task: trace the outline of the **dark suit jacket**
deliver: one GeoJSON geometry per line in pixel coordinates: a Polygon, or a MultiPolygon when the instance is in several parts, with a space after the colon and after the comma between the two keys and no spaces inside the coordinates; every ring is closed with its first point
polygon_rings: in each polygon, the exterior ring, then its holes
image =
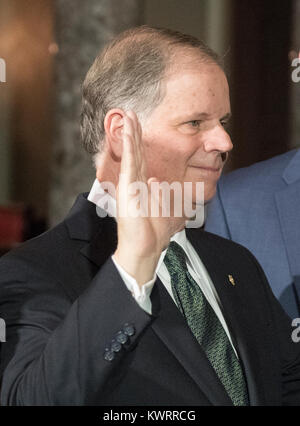
{"type": "MultiPolygon", "coordinates": [[[[123,282],[110,257],[117,245],[115,219],[97,217],[95,206],[81,194],[65,221],[41,236],[32,240],[2,258],[0,262],[0,315],[7,323],[7,342],[1,345],[1,405],[232,405],[214,371],[179,311],[158,278],[152,293],[153,314],[149,315],[138,306],[123,282]],[[134,326],[134,333],[110,362],[104,358],[105,347],[109,347],[117,332],[123,329],[126,323],[134,326]]],[[[300,347],[291,340],[290,322],[271,292],[260,266],[247,250],[230,241],[199,230],[187,229],[187,235],[204,263],[214,283],[222,303],[224,315],[229,326],[245,372],[252,405],[300,404],[300,347]],[[228,280],[229,274],[234,277],[235,287],[228,280]]]]}
{"type": "Polygon", "coordinates": [[[206,230],[232,240],[247,247],[255,256],[263,268],[273,292],[291,318],[300,317],[300,176],[300,148],[248,167],[237,170],[221,178],[218,187],[217,195],[209,207],[205,226],[206,230]]]}

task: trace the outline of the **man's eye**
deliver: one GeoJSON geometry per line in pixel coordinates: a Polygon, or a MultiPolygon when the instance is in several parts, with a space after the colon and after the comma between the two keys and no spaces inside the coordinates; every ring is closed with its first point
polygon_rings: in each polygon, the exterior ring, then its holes
{"type": "Polygon", "coordinates": [[[226,127],[228,123],[227,121],[220,121],[221,125],[224,127],[226,127]]]}
{"type": "Polygon", "coordinates": [[[190,123],[192,127],[198,128],[200,125],[201,121],[199,120],[193,120],[188,123],[190,123]]]}

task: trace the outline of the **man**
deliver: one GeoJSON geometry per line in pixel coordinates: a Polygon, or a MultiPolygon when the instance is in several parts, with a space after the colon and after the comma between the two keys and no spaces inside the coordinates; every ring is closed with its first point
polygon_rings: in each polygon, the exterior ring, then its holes
{"type": "Polygon", "coordinates": [[[300,318],[300,165],[300,150],[298,149],[273,158],[233,172],[225,176],[220,180],[216,197],[209,205],[205,226],[206,230],[230,239],[245,246],[255,255],[262,266],[274,293],[287,313],[292,318],[300,318]]]}
{"type": "Polygon", "coordinates": [[[161,211],[164,206],[163,197],[152,192],[152,184],[159,182],[191,183],[193,191],[188,200],[201,209],[196,189],[198,181],[204,182],[204,199],[209,200],[213,195],[225,160],[232,145],[224,126],[230,114],[229,92],[226,78],[215,54],[193,37],[169,30],[140,27],[121,34],[99,55],[87,75],[83,87],[82,133],[85,146],[95,157],[97,178],[89,195],[81,195],[64,221],[53,229],[1,259],[0,312],[7,325],[7,343],[3,344],[1,359],[1,405],[297,405],[300,400],[300,349],[291,337],[290,322],[271,292],[261,268],[248,251],[232,242],[196,229],[184,229],[186,215],[123,215],[135,195],[125,189],[139,181],[149,189],[143,208],[147,207],[153,196],[161,211]],[[105,191],[105,181],[118,187],[116,196],[109,199],[105,209],[111,212],[116,208],[117,218],[106,216],[95,206],[105,191]]]}

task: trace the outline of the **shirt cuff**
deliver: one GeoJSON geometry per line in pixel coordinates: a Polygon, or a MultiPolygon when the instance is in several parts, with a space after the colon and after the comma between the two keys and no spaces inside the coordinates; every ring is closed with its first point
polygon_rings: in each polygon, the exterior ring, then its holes
{"type": "Polygon", "coordinates": [[[112,259],[117,269],[127,288],[131,293],[134,298],[141,308],[151,315],[152,313],[152,305],[150,297],[153,287],[157,277],[156,273],[154,274],[153,279],[144,284],[140,287],[135,279],[122,268],[117,262],[112,255],[112,259]]]}

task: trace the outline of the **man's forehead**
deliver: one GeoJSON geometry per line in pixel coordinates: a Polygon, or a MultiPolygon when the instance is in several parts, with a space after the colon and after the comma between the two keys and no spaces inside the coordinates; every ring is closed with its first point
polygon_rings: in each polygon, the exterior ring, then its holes
{"type": "Polygon", "coordinates": [[[225,75],[222,69],[216,64],[209,63],[199,69],[198,67],[181,70],[176,73],[171,74],[165,83],[165,95],[158,109],[168,113],[168,118],[175,122],[180,121],[196,120],[207,120],[211,118],[228,119],[230,115],[230,103],[228,83],[225,75]]]}
{"type": "Polygon", "coordinates": [[[198,69],[199,70],[207,65],[215,65],[221,69],[220,65],[210,57],[205,54],[194,48],[178,47],[172,54],[168,66],[168,72],[172,73],[184,70],[198,69]]]}
{"type": "Polygon", "coordinates": [[[166,77],[164,81],[165,90],[169,97],[175,96],[180,93],[183,95],[185,94],[199,96],[199,90],[201,94],[209,92],[213,95],[216,90],[226,93],[228,90],[228,85],[226,77],[222,69],[217,64],[209,63],[190,67],[186,67],[178,69],[173,69],[166,77]]]}

